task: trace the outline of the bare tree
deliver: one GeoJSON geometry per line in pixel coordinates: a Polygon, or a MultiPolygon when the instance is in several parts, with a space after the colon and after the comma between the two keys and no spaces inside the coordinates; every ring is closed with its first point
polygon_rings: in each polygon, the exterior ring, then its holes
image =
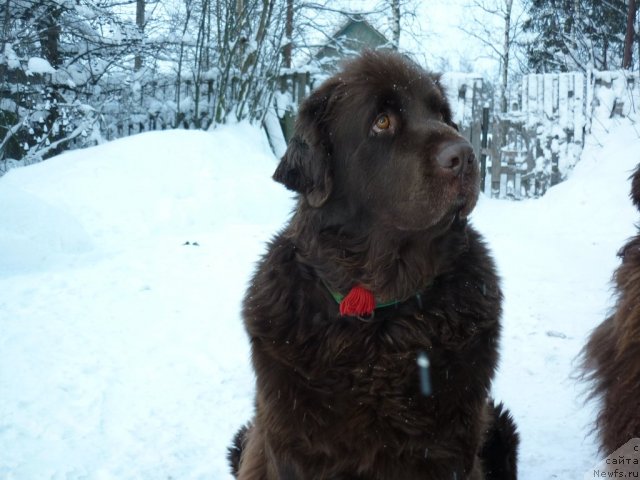
{"type": "MultiPolygon", "coordinates": [[[[145,0],[136,0],[136,24],[139,30],[140,35],[142,39],[144,34],[145,16],[145,0]]],[[[143,60],[140,52],[138,52],[135,57],[134,64],[134,68],[137,72],[142,68],[142,64],[143,60]]]]}
{"type": "Polygon", "coordinates": [[[511,67],[514,51],[517,46],[517,40],[521,32],[521,20],[523,12],[522,5],[516,0],[473,0],[469,8],[476,12],[473,23],[469,26],[462,26],[461,30],[479,41],[491,51],[500,64],[500,111],[506,114],[508,107],[508,90],[511,67]],[[501,24],[501,28],[496,28],[497,24],[501,24]],[[496,35],[499,31],[501,38],[496,35]]]}
{"type": "Polygon", "coordinates": [[[391,0],[391,20],[392,42],[392,46],[395,50],[399,49],[401,30],[401,9],[400,0],[391,0]]]}
{"type": "Polygon", "coordinates": [[[295,10],[294,5],[294,0],[286,0],[286,11],[285,34],[285,43],[283,47],[283,66],[289,70],[292,66],[293,51],[294,19],[294,14],[295,10]]]}
{"type": "Polygon", "coordinates": [[[183,41],[179,72],[182,76],[183,64],[187,58],[191,59],[188,67],[192,73],[195,107],[194,117],[196,126],[200,126],[200,115],[208,114],[215,125],[234,119],[240,120],[246,118],[260,122],[264,116],[277,79],[277,73],[283,60],[282,49],[286,11],[282,1],[268,0],[201,0],[185,15],[184,32],[195,31],[196,38],[192,45],[183,41]],[[200,108],[200,86],[205,79],[209,83],[211,99],[206,112],[200,108]]]}
{"type": "Polygon", "coordinates": [[[502,113],[506,113],[508,108],[507,93],[509,73],[509,67],[511,50],[511,46],[513,42],[511,26],[513,6],[513,0],[503,0],[504,11],[503,9],[504,17],[503,39],[502,50],[501,64],[502,75],[500,108],[502,113]]]}
{"type": "Polygon", "coordinates": [[[190,26],[190,20],[192,15],[194,2],[191,0],[185,0],[185,18],[182,33],[180,40],[180,45],[177,69],[177,77],[176,81],[177,85],[176,90],[176,114],[175,125],[181,124],[182,119],[182,115],[180,107],[182,97],[181,93],[182,73],[185,54],[186,41],[187,32],[190,26]]]}
{"type": "Polygon", "coordinates": [[[416,12],[420,4],[419,0],[380,0],[364,9],[352,9],[334,0],[287,0],[287,3],[293,7],[290,11],[292,15],[292,52],[293,64],[298,59],[312,60],[315,52],[332,40],[338,26],[344,23],[346,19],[362,19],[367,21],[384,34],[389,40],[389,46],[395,49],[399,48],[401,35],[417,36],[412,22],[418,17],[416,12]]]}

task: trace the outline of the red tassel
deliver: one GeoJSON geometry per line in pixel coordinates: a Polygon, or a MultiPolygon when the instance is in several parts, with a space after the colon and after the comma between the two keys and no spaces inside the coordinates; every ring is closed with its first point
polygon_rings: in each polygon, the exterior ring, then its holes
{"type": "Polygon", "coordinates": [[[343,299],[340,304],[340,316],[355,316],[366,317],[371,315],[374,311],[376,303],[375,298],[372,292],[361,286],[354,286],[351,290],[343,299]]]}

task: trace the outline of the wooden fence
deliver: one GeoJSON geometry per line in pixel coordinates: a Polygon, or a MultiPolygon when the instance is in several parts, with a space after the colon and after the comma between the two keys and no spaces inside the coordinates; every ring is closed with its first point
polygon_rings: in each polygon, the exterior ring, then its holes
{"type": "MultiPolygon", "coordinates": [[[[584,145],[585,135],[591,130],[594,119],[630,115],[638,112],[640,100],[640,79],[637,74],[621,71],[608,72],[568,73],[524,76],[508,114],[497,114],[492,109],[493,91],[489,83],[474,75],[445,75],[443,79],[457,123],[462,133],[472,144],[480,159],[482,170],[482,190],[494,197],[518,199],[542,195],[548,187],[562,181],[562,176],[578,159],[584,145]]],[[[113,90],[101,92],[100,97],[82,98],[82,94],[59,86],[60,91],[75,100],[101,106],[100,117],[102,134],[109,140],[147,131],[174,128],[207,128],[213,119],[208,109],[213,93],[213,80],[204,81],[196,89],[192,82],[184,81],[180,83],[159,81],[135,87],[126,84],[115,86],[113,90]],[[199,114],[197,119],[192,113],[198,91],[199,114]],[[178,109],[176,101],[178,88],[183,102],[178,109]]],[[[292,134],[297,107],[315,86],[311,74],[302,72],[282,76],[275,102],[281,127],[287,139],[292,134]]],[[[34,93],[6,91],[7,95],[37,95],[38,85],[47,81],[34,74],[27,79],[34,93]]],[[[10,72],[0,71],[6,81],[10,72]]]]}
{"type": "Polygon", "coordinates": [[[491,180],[491,196],[517,199],[542,195],[547,188],[561,181],[563,173],[572,168],[578,160],[584,146],[585,136],[600,119],[626,116],[639,113],[640,81],[638,74],[624,71],[592,72],[586,73],[535,74],[523,77],[519,90],[518,101],[514,102],[506,115],[496,115],[490,129],[489,165],[491,180]]]}
{"type": "Polygon", "coordinates": [[[137,88],[126,87],[119,90],[109,92],[109,97],[116,100],[104,99],[103,108],[107,121],[103,127],[106,139],[110,140],[147,131],[170,129],[174,128],[195,129],[207,129],[213,120],[212,99],[214,93],[213,80],[207,80],[200,83],[197,88],[192,81],[186,80],[179,83],[172,81],[155,81],[137,88]],[[195,116],[194,107],[197,100],[199,113],[195,116]],[[180,105],[175,101],[180,98],[180,105]]]}
{"type": "Polygon", "coordinates": [[[210,107],[214,91],[213,80],[204,80],[196,87],[192,81],[187,80],[177,83],[174,78],[159,79],[145,84],[136,84],[124,78],[121,83],[112,85],[102,85],[99,92],[94,89],[83,89],[69,86],[64,83],[53,83],[50,74],[26,74],[22,69],[7,69],[5,65],[0,65],[0,98],[9,100],[3,104],[5,111],[10,104],[14,106],[16,119],[19,109],[29,108],[38,109],[37,105],[45,103],[45,86],[49,91],[54,90],[58,101],[70,106],[75,105],[89,104],[95,109],[102,133],[107,140],[124,137],[145,131],[178,128],[206,128],[211,124],[213,115],[210,107]],[[193,115],[193,106],[197,102],[199,106],[197,118],[193,115]],[[178,97],[182,103],[177,102],[178,97]]]}

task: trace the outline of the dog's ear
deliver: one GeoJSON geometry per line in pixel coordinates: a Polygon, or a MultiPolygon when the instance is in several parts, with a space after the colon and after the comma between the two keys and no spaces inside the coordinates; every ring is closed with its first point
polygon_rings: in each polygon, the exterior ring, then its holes
{"type": "Polygon", "coordinates": [[[301,106],[296,121],[295,133],[272,178],[285,185],[288,189],[301,193],[312,207],[320,207],[326,202],[331,193],[333,185],[331,166],[329,135],[326,127],[327,119],[337,82],[330,82],[324,84],[307,98],[301,106]]]}

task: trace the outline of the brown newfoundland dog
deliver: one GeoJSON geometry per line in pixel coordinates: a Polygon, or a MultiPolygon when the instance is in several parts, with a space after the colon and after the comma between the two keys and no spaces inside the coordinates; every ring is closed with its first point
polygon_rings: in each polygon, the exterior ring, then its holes
{"type": "MultiPolygon", "coordinates": [[[[640,233],[629,240],[618,254],[622,258],[622,263],[613,276],[618,297],[614,312],[594,330],[583,352],[586,377],[593,382],[592,395],[601,398],[602,402],[597,421],[601,447],[607,455],[612,453],[633,438],[640,437],[640,233]]],[[[633,175],[631,197],[636,207],[640,210],[640,164],[633,175]]]]}
{"type": "Polygon", "coordinates": [[[229,455],[234,476],[242,480],[384,480],[515,479],[517,435],[510,415],[488,397],[498,357],[502,297],[493,261],[481,237],[466,221],[479,194],[479,168],[471,147],[459,134],[438,78],[396,53],[369,52],[352,61],[310,95],[300,108],[295,134],[273,177],[300,196],[289,224],[272,240],[245,296],[243,316],[252,347],[252,359],[257,379],[256,418],[238,433],[229,455]],[[416,365],[420,355],[424,366],[416,365]]]}

